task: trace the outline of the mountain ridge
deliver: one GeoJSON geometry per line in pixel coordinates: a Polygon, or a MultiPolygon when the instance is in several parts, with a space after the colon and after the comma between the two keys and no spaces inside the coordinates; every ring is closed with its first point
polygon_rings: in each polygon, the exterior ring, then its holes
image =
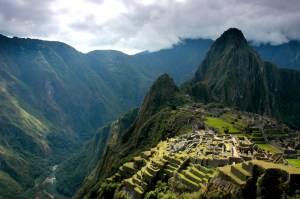
{"type": "MultiPolygon", "coordinates": [[[[2,177],[12,184],[20,183],[16,188],[30,198],[35,194],[37,186],[41,186],[42,182],[35,184],[34,179],[38,177],[43,178],[50,163],[57,164],[78,149],[82,142],[92,137],[98,128],[107,122],[115,119],[130,108],[138,106],[153,79],[163,72],[171,73],[177,83],[182,82],[192,75],[212,42],[211,40],[192,40],[186,39],[170,48],[151,53],[145,53],[129,56],[121,52],[113,51],[96,51],[84,54],[64,43],[32,39],[10,38],[0,35],[0,86],[1,110],[0,121],[1,145],[0,156],[2,177]]],[[[267,101],[270,107],[278,107],[286,118],[296,125],[299,120],[297,113],[300,98],[290,95],[291,92],[298,92],[299,78],[292,70],[283,70],[279,73],[277,68],[272,65],[268,64],[264,85],[268,87],[272,92],[267,101]],[[280,103],[272,105],[275,99],[280,98],[280,103]],[[282,103],[287,100],[292,100],[291,105],[282,103]],[[280,92],[274,92],[281,87],[280,92]],[[290,81],[294,86],[290,87],[290,81]]],[[[205,83],[194,89],[198,95],[205,99],[205,104],[216,99],[205,83]]],[[[149,128],[162,118],[166,118],[174,113],[172,106],[159,111],[158,117],[151,117],[144,129],[149,128]]],[[[164,135],[158,134],[158,138],[164,138],[173,133],[174,129],[163,125],[154,128],[163,129],[168,133],[164,135]]],[[[145,121],[140,121],[142,127],[145,121]]],[[[92,166],[96,161],[91,161],[92,166]]]]}
{"type": "MultiPolygon", "coordinates": [[[[184,68],[180,69],[179,64],[165,67],[169,63],[162,61],[163,57],[158,55],[154,64],[147,64],[150,58],[129,56],[120,52],[112,51],[99,51],[83,54],[66,44],[59,42],[45,41],[34,39],[11,38],[0,36],[0,84],[1,112],[0,116],[1,126],[1,134],[0,143],[1,147],[0,170],[18,182],[23,188],[21,192],[30,198],[43,186],[41,182],[34,181],[34,179],[46,177],[50,164],[55,166],[71,154],[78,150],[84,141],[92,137],[96,130],[107,122],[115,120],[118,116],[131,108],[138,106],[152,81],[156,76],[167,71],[171,71],[177,67],[177,82],[184,78],[184,68]],[[23,160],[26,160],[26,164],[14,164],[23,160]],[[20,170],[19,165],[24,165],[20,170]],[[13,136],[16,135],[18,139],[13,136]]],[[[195,67],[199,59],[199,54],[188,59],[191,66],[195,67]]],[[[168,49],[165,53],[172,57],[172,52],[168,49]]],[[[189,57],[188,53],[184,54],[189,57]]]]}

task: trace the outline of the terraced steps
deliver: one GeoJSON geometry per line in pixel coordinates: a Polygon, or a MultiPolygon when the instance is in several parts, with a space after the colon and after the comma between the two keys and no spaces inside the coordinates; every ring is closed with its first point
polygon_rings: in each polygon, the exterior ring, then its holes
{"type": "Polygon", "coordinates": [[[226,166],[224,167],[220,167],[219,170],[219,176],[235,184],[239,185],[243,185],[247,182],[242,180],[241,179],[234,175],[231,171],[231,166],[226,166]]]}
{"type": "Polygon", "coordinates": [[[156,173],[159,172],[159,169],[157,169],[153,168],[150,164],[150,166],[147,166],[146,168],[149,173],[153,175],[154,175],[158,174],[156,173]]]}
{"type": "Polygon", "coordinates": [[[177,174],[180,181],[188,187],[186,188],[192,189],[190,190],[194,190],[196,191],[200,189],[200,186],[198,184],[187,178],[181,173],[179,173],[177,174]]]}
{"type": "Polygon", "coordinates": [[[144,190],[147,190],[149,187],[148,183],[147,183],[142,179],[137,178],[137,177],[135,174],[132,178],[133,183],[134,183],[140,187],[144,190]]]}
{"type": "Polygon", "coordinates": [[[194,174],[195,175],[200,178],[204,178],[205,177],[205,173],[203,173],[203,172],[198,170],[197,168],[193,167],[191,167],[190,170],[190,172],[194,174]]]}
{"type": "Polygon", "coordinates": [[[118,173],[121,177],[121,179],[125,179],[130,177],[131,175],[131,174],[127,172],[124,168],[124,166],[120,166],[122,167],[119,167],[118,173]]]}
{"type": "Polygon", "coordinates": [[[123,170],[127,172],[132,175],[135,173],[135,166],[134,162],[126,162],[128,163],[124,163],[123,166],[123,170]]]}
{"type": "Polygon", "coordinates": [[[205,167],[198,164],[197,165],[196,163],[195,168],[202,172],[206,174],[209,173],[213,173],[213,171],[205,167]]]}
{"type": "Polygon", "coordinates": [[[237,120],[237,116],[236,115],[228,114],[230,113],[226,113],[222,115],[221,118],[222,119],[227,122],[232,123],[233,123],[237,120]]]}
{"type": "Polygon", "coordinates": [[[174,168],[177,169],[180,167],[180,164],[179,164],[172,162],[168,162],[168,166],[169,165],[174,168]]]}
{"type": "Polygon", "coordinates": [[[251,162],[243,162],[242,164],[242,168],[248,172],[248,173],[252,173],[253,169],[253,165],[251,164],[249,163],[251,162]]]}
{"type": "Polygon", "coordinates": [[[137,185],[133,182],[133,179],[131,178],[129,178],[125,180],[124,181],[128,188],[133,189],[135,189],[133,188],[137,185]]]}
{"type": "Polygon", "coordinates": [[[201,183],[202,181],[202,179],[198,177],[189,171],[187,170],[185,170],[182,172],[185,177],[190,180],[196,183],[197,184],[201,183]]]}
{"type": "Polygon", "coordinates": [[[181,170],[180,172],[175,175],[176,176],[179,178],[180,182],[187,186],[187,188],[192,189],[190,190],[196,191],[200,189],[200,188],[204,188],[208,183],[209,179],[213,177],[212,176],[213,171],[198,164],[189,163],[185,170],[181,170]]]}
{"type": "Polygon", "coordinates": [[[252,135],[254,137],[262,137],[262,133],[260,132],[253,132],[252,135]]]}
{"type": "Polygon", "coordinates": [[[169,171],[173,171],[177,170],[178,167],[175,167],[170,164],[169,163],[166,167],[166,169],[171,170],[169,171]]]}
{"type": "Polygon", "coordinates": [[[247,171],[242,168],[242,164],[239,164],[231,166],[231,173],[232,173],[241,180],[244,181],[246,181],[250,176],[251,178],[251,174],[247,171]]]}
{"type": "Polygon", "coordinates": [[[144,190],[143,190],[139,187],[135,187],[134,190],[134,194],[135,192],[134,197],[134,198],[138,199],[142,198],[143,194],[144,194],[144,190]]]}
{"type": "MultiPolygon", "coordinates": [[[[150,173],[146,168],[144,170],[142,170],[142,175],[143,175],[149,178],[152,178],[154,177],[153,174],[150,173]]],[[[143,176],[142,176],[143,177],[143,176]]]]}

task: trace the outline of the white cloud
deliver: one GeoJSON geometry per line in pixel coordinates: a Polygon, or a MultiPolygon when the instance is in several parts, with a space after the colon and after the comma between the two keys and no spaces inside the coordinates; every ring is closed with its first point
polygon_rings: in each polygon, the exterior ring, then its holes
{"type": "Polygon", "coordinates": [[[0,0],[0,33],[13,36],[26,37],[31,37],[63,41],[85,52],[90,50],[107,48],[123,50],[134,52],[145,50],[156,50],[169,47],[179,41],[178,37],[185,38],[208,38],[215,39],[228,28],[235,27],[241,29],[248,40],[253,40],[258,43],[263,42],[269,42],[277,44],[291,40],[300,40],[300,0],[254,0],[250,1],[228,0],[132,0],[75,0],[71,1],[63,0],[42,1],[36,0],[19,1],[0,0]]]}

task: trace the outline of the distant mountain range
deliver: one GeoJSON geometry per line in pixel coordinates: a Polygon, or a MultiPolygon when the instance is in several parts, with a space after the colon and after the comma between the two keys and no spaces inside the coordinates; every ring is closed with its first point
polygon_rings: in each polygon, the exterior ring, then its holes
{"type": "Polygon", "coordinates": [[[284,68],[288,68],[293,69],[300,70],[300,42],[298,41],[291,41],[289,42],[284,44],[278,45],[262,44],[264,45],[254,46],[254,47],[258,52],[263,59],[263,60],[271,62],[278,65],[279,67],[284,68]]]}
{"type": "MultiPolygon", "coordinates": [[[[58,164],[76,151],[82,151],[80,156],[74,156],[73,161],[78,160],[85,154],[90,154],[89,160],[94,159],[84,172],[78,171],[79,178],[72,178],[81,181],[95,165],[100,157],[111,132],[111,124],[106,125],[107,129],[97,130],[103,134],[93,137],[97,129],[114,120],[131,108],[139,106],[143,98],[154,79],[163,73],[169,73],[177,84],[192,78],[199,65],[213,43],[213,40],[195,39],[185,39],[171,48],[153,52],[146,52],[133,55],[129,55],[116,51],[94,51],[84,54],[63,43],[44,41],[34,39],[10,38],[0,35],[0,108],[0,183],[4,186],[0,186],[0,193],[6,193],[8,197],[17,197],[22,196],[31,197],[42,187],[42,182],[35,180],[44,178],[50,165],[58,164]],[[93,150],[88,143],[83,146],[87,149],[80,148],[84,142],[92,138],[97,145],[97,152],[93,150]]],[[[268,98],[242,105],[234,99],[235,103],[230,103],[229,94],[222,90],[201,85],[201,93],[207,93],[201,99],[207,102],[217,99],[230,105],[236,105],[250,111],[279,115],[291,124],[296,124],[298,120],[298,99],[289,94],[298,91],[298,75],[291,70],[280,70],[267,62],[264,69],[280,77],[272,80],[274,76],[260,77],[252,89],[264,91],[254,92],[256,100],[270,91],[268,98]],[[276,89],[280,89],[280,95],[274,94],[276,89]],[[222,96],[215,95],[217,91],[222,91],[222,96]],[[286,104],[287,99],[291,101],[292,105],[286,104]],[[269,90],[264,90],[267,83],[269,90]]],[[[273,61],[280,66],[300,69],[299,57],[300,42],[291,42],[279,46],[263,45],[255,47],[266,60],[273,61]]],[[[71,195],[80,184],[70,185],[70,190],[60,191],[71,195]]],[[[196,75],[192,81],[199,85],[198,81],[202,81],[202,76],[196,75]]],[[[232,90],[230,95],[235,92],[235,95],[247,96],[232,90]]],[[[209,84],[218,85],[213,79],[209,84]]],[[[66,169],[70,163],[64,163],[66,169]]],[[[256,68],[249,76],[254,75],[256,68]]],[[[224,72],[230,72],[224,67],[224,72]]]]}

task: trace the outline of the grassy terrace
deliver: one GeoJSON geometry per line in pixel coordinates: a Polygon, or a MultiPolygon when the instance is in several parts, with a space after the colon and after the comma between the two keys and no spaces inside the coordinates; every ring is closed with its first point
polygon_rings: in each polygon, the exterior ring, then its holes
{"type": "Polygon", "coordinates": [[[227,126],[229,130],[229,133],[236,133],[240,132],[239,130],[233,127],[233,125],[219,118],[210,117],[206,117],[204,121],[208,126],[216,128],[221,132],[224,133],[224,130],[227,126]]]}
{"type": "Polygon", "coordinates": [[[298,159],[284,159],[288,161],[287,162],[291,165],[296,167],[300,167],[300,160],[298,159]]]}
{"type": "Polygon", "coordinates": [[[293,167],[289,166],[282,165],[268,162],[257,160],[252,160],[252,163],[256,165],[260,166],[266,169],[273,168],[275,168],[287,171],[288,172],[291,174],[300,174],[300,169],[298,168],[293,167]]]}
{"type": "Polygon", "coordinates": [[[256,144],[262,149],[266,149],[270,151],[271,152],[276,153],[280,153],[282,152],[268,144],[256,144]]]}

